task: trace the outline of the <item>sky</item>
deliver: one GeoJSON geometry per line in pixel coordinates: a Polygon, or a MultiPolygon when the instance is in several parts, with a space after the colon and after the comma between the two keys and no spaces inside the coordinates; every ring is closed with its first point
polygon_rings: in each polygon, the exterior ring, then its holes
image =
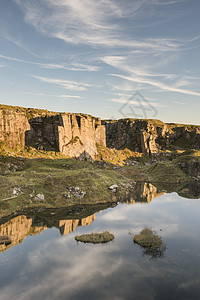
{"type": "Polygon", "coordinates": [[[75,112],[87,113],[105,119],[115,119],[127,117],[134,118],[153,118],[160,119],[165,122],[200,124],[199,112],[200,108],[200,0],[194,0],[23,0],[0,0],[0,103],[4,104],[40,108],[61,112],[75,112]]]}

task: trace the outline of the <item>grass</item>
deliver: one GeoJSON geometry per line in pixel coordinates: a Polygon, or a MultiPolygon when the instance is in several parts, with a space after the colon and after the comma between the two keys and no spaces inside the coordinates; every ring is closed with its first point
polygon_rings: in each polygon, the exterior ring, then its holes
{"type": "Polygon", "coordinates": [[[100,233],[83,234],[85,235],[77,236],[76,235],[75,240],[78,241],[85,243],[91,243],[95,244],[102,243],[107,243],[113,240],[114,239],[114,235],[107,231],[100,233]]]}
{"type": "Polygon", "coordinates": [[[98,155],[97,153],[96,160],[99,161],[103,161],[116,165],[123,166],[126,162],[127,159],[132,159],[137,158],[142,156],[142,154],[140,153],[134,152],[126,148],[127,149],[121,150],[111,149],[101,145],[97,144],[97,149],[98,155]]]}
{"type": "Polygon", "coordinates": [[[154,184],[164,184],[187,183],[193,180],[187,173],[187,166],[183,168],[183,162],[187,162],[193,160],[199,161],[199,156],[193,154],[193,152],[178,153],[171,155],[168,160],[163,157],[161,161],[150,164],[150,158],[144,155],[140,156],[128,150],[118,150],[101,147],[99,154],[99,161],[92,163],[69,158],[56,152],[51,152],[39,151],[33,148],[17,149],[16,150],[5,148],[3,145],[0,151],[0,217],[22,209],[27,209],[33,207],[46,207],[44,208],[66,207],[83,204],[109,203],[127,200],[131,191],[128,186],[134,186],[134,182],[146,182],[154,184]],[[108,187],[116,183],[118,186],[116,193],[111,192],[108,187]],[[37,194],[44,194],[44,200],[38,199],[37,194]],[[125,164],[131,162],[132,165],[125,164]],[[78,192],[74,189],[78,187],[78,192]]]}
{"type": "Polygon", "coordinates": [[[152,229],[145,227],[140,233],[139,235],[135,235],[133,239],[134,243],[136,243],[141,246],[144,250],[143,254],[145,254],[155,259],[156,258],[163,257],[164,253],[166,250],[166,244],[162,241],[161,237],[152,231],[152,229]]]}
{"type": "Polygon", "coordinates": [[[116,202],[119,196],[122,197],[124,193],[124,188],[122,184],[130,183],[130,179],[123,176],[111,168],[106,169],[101,167],[98,163],[92,163],[81,161],[74,159],[43,159],[39,158],[35,159],[30,159],[11,157],[0,157],[0,216],[11,213],[17,210],[40,206],[48,208],[53,207],[65,207],[82,204],[91,204],[116,202]],[[108,187],[113,184],[117,184],[119,187],[117,193],[112,193],[108,187]],[[44,194],[44,200],[40,201],[37,197],[38,194],[44,194]],[[15,190],[20,192],[15,193],[15,190]]]}
{"type": "Polygon", "coordinates": [[[177,183],[180,182],[186,182],[191,180],[179,167],[176,163],[169,161],[162,161],[164,162],[159,162],[149,168],[147,172],[149,181],[152,182],[162,182],[160,183],[167,182],[177,183]]]}

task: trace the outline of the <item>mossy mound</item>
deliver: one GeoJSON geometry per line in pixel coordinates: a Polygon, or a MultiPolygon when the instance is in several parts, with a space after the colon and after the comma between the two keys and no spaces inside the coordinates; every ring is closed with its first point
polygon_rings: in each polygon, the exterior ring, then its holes
{"type": "Polygon", "coordinates": [[[143,254],[150,256],[150,257],[155,259],[156,258],[163,257],[166,249],[166,244],[162,241],[161,237],[160,237],[149,228],[146,227],[141,231],[139,235],[135,235],[133,239],[134,243],[136,243],[141,246],[144,250],[143,254]]]}
{"type": "Polygon", "coordinates": [[[178,182],[182,182],[189,181],[189,177],[182,171],[176,163],[167,161],[165,162],[160,162],[156,163],[153,167],[150,167],[148,171],[149,179],[150,182],[171,182],[175,183],[178,182]]]}
{"type": "Polygon", "coordinates": [[[75,237],[76,241],[79,241],[85,243],[91,243],[95,244],[102,243],[106,243],[112,241],[114,239],[114,235],[107,231],[100,233],[83,234],[85,235],[77,236],[75,237]]]}

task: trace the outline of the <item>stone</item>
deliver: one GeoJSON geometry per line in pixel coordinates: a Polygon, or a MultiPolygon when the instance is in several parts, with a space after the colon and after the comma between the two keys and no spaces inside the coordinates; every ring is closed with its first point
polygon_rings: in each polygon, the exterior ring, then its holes
{"type": "Polygon", "coordinates": [[[13,189],[13,195],[17,196],[21,194],[21,188],[20,187],[16,187],[14,188],[13,189]]]}
{"type": "Polygon", "coordinates": [[[117,191],[118,185],[116,184],[112,184],[114,185],[109,186],[109,190],[115,193],[117,191]]]}
{"type": "Polygon", "coordinates": [[[44,194],[37,194],[34,199],[35,200],[40,201],[44,201],[45,197],[44,194]]]}
{"type": "Polygon", "coordinates": [[[150,155],[158,153],[162,150],[166,150],[172,147],[175,149],[185,150],[186,145],[188,144],[190,149],[200,149],[200,126],[190,125],[186,125],[170,124],[166,124],[161,121],[157,120],[124,119],[114,121],[102,121],[102,123],[106,128],[106,144],[108,148],[114,148],[119,150],[127,148],[131,150],[136,152],[145,153],[150,155]]]}

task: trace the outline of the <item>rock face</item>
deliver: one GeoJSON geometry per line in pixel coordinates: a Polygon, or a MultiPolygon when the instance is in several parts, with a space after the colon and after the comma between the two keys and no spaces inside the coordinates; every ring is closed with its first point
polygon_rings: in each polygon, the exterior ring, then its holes
{"type": "Polygon", "coordinates": [[[54,116],[46,117],[38,117],[29,119],[30,126],[30,130],[26,132],[26,145],[36,147],[42,150],[51,151],[58,151],[66,155],[73,157],[79,157],[83,159],[86,159],[90,157],[94,159],[97,152],[96,143],[98,143],[105,146],[106,142],[105,131],[105,126],[101,124],[101,120],[88,115],[74,114],[69,114],[65,113],[63,114],[58,114],[54,116]]]}
{"type": "Polygon", "coordinates": [[[166,124],[158,120],[123,119],[115,121],[102,121],[98,118],[83,114],[63,113],[57,113],[44,110],[31,109],[20,107],[16,107],[0,105],[0,141],[4,142],[6,146],[13,148],[19,147],[29,146],[48,151],[58,151],[65,155],[72,157],[78,157],[83,160],[94,160],[97,153],[97,144],[111,148],[120,149],[128,148],[133,151],[150,154],[157,153],[162,150],[172,149],[178,149],[183,150],[200,148],[200,126],[188,125],[166,124]]]}
{"type": "Polygon", "coordinates": [[[122,149],[127,148],[133,151],[150,154],[157,153],[161,150],[174,149],[200,149],[200,126],[188,125],[181,125],[164,123],[158,120],[148,120],[122,119],[117,121],[102,121],[102,124],[106,126],[106,139],[107,147],[111,148],[122,149]]]}
{"type": "Polygon", "coordinates": [[[0,108],[0,140],[5,142],[6,146],[13,148],[19,147],[30,146],[43,150],[50,151],[58,151],[66,155],[73,157],[79,157],[82,159],[94,159],[97,152],[96,143],[106,146],[105,126],[101,124],[101,120],[90,115],[63,113],[54,113],[42,110],[30,109],[15,107],[10,107],[3,105],[0,108]]]}
{"type": "Polygon", "coordinates": [[[27,118],[25,113],[22,111],[15,109],[17,110],[5,109],[0,109],[0,141],[3,141],[8,147],[15,148],[20,145],[20,146],[24,147],[25,145],[25,132],[30,129],[30,126],[27,118]]]}

